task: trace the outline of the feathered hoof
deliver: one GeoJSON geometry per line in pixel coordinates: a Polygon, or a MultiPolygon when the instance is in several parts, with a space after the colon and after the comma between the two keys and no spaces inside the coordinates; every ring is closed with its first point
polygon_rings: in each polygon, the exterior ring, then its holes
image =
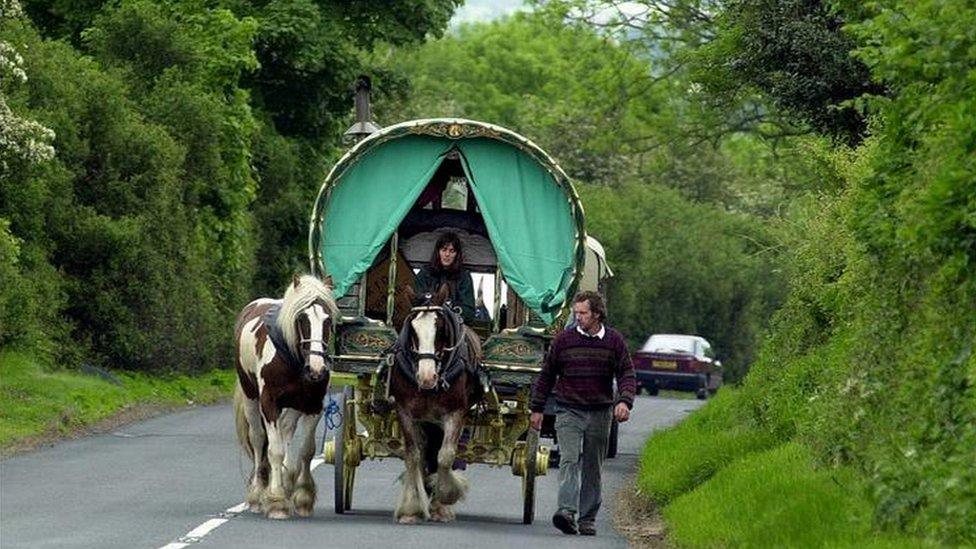
{"type": "Polygon", "coordinates": [[[290,515],[287,510],[274,509],[276,510],[269,510],[267,514],[267,518],[275,520],[285,520],[290,518],[290,515]]]}
{"type": "Polygon", "coordinates": [[[451,470],[447,478],[437,484],[434,491],[434,500],[444,505],[452,505],[460,501],[465,498],[468,488],[467,480],[452,471],[451,470]]]}
{"type": "Polygon", "coordinates": [[[283,495],[275,496],[266,495],[262,502],[262,506],[268,518],[278,520],[290,518],[291,513],[291,506],[289,501],[283,495]]]}
{"type": "Polygon", "coordinates": [[[307,517],[312,515],[316,498],[316,487],[312,484],[300,484],[296,489],[292,496],[292,502],[296,514],[301,517],[307,517]]]}
{"type": "Polygon", "coordinates": [[[430,514],[430,520],[434,522],[439,522],[444,523],[456,521],[456,512],[448,506],[434,503],[432,506],[430,514]]]}
{"type": "Polygon", "coordinates": [[[246,502],[248,506],[249,511],[256,514],[259,514],[263,512],[261,502],[263,498],[262,490],[253,489],[248,491],[246,498],[246,502]]]}

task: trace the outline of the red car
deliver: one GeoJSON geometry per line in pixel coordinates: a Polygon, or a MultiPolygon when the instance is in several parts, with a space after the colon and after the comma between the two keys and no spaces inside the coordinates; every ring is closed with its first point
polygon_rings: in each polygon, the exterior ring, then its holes
{"type": "Polygon", "coordinates": [[[694,390],[698,399],[706,399],[709,393],[714,394],[722,383],[722,363],[715,359],[709,343],[702,337],[691,335],[665,334],[653,334],[644,344],[641,349],[631,354],[638,385],[638,392],[642,388],[651,395],[656,395],[661,388],[680,390],[694,390]]]}

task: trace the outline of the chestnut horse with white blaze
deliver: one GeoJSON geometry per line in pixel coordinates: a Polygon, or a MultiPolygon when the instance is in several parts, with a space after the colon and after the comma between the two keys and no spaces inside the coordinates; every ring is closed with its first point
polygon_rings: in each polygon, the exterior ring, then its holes
{"type": "Polygon", "coordinates": [[[339,314],[332,291],[330,277],[324,282],[312,276],[294,277],[281,300],[261,298],[249,303],[238,316],[235,328],[238,382],[234,397],[236,426],[239,442],[254,465],[247,484],[246,500],[252,512],[264,512],[269,518],[286,519],[294,512],[300,516],[312,515],[317,491],[309,468],[314,451],[314,434],[323,409],[323,400],[328,388],[331,361],[327,353],[328,339],[339,314]]]}
{"type": "Polygon", "coordinates": [[[450,291],[444,284],[436,295],[426,294],[420,306],[413,308],[406,320],[393,353],[394,359],[390,380],[390,392],[393,397],[404,440],[404,461],[406,469],[403,479],[403,490],[395,510],[395,518],[399,523],[412,524],[428,520],[447,522],[456,518],[451,506],[463,498],[467,490],[466,481],[452,469],[467,410],[483,397],[484,391],[476,371],[480,363],[481,348],[478,336],[461,322],[460,314],[444,303],[450,291]]]}

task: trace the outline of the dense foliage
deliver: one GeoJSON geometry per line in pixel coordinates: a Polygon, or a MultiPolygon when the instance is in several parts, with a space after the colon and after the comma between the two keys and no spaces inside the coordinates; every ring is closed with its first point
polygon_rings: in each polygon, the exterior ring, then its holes
{"type": "Polygon", "coordinates": [[[86,361],[139,370],[194,370],[230,363],[230,327],[234,313],[256,293],[276,293],[289,274],[304,267],[307,212],[349,111],[351,81],[363,68],[362,53],[380,39],[399,45],[441,33],[457,3],[453,0],[422,0],[401,3],[391,12],[384,3],[276,2],[52,2],[4,0],[0,23],[0,114],[4,121],[0,154],[0,251],[5,282],[0,287],[0,346],[27,346],[64,365],[86,361]]]}
{"type": "MultiPolygon", "coordinates": [[[[974,159],[975,11],[969,5],[891,0],[866,4],[854,2],[741,3],[724,1],[714,11],[713,40],[684,51],[690,67],[714,67],[704,87],[713,105],[725,103],[731,89],[742,99],[765,103],[774,115],[845,139],[830,147],[817,146],[800,153],[809,166],[817,166],[819,183],[795,194],[772,222],[785,252],[779,260],[791,290],[742,389],[672,435],[652,439],[645,454],[646,488],[651,492],[667,488],[669,495],[694,490],[688,503],[718,507],[725,487],[750,485],[748,463],[767,459],[760,451],[773,445],[802,443],[821,466],[856,471],[872,501],[875,524],[953,546],[976,542],[976,478],[970,465],[976,452],[976,275],[976,187],[973,183],[974,159]],[[799,42],[820,35],[818,49],[851,47],[851,56],[818,55],[814,69],[794,76],[783,71],[791,64],[811,66],[806,55],[784,55],[783,42],[799,42]],[[692,448],[683,441],[708,441],[708,432],[758,431],[774,439],[756,447],[729,444],[719,435],[710,449],[692,448]],[[660,451],[688,456],[680,469],[706,472],[676,489],[651,477],[667,477],[673,470],[654,458],[660,451]],[[863,115],[864,133],[841,131],[827,118],[817,121],[816,112],[832,113],[853,122],[863,115]],[[817,17],[782,18],[776,11],[800,4],[817,17]],[[794,86],[806,78],[818,79],[805,99],[794,86]],[[719,450],[729,454],[726,462],[710,458],[719,450]],[[865,83],[857,66],[864,66],[871,81],[865,83]],[[851,99],[822,111],[818,105],[851,99]],[[844,85],[828,85],[842,73],[844,85]],[[715,60],[728,61],[723,72],[715,60]],[[770,54],[774,62],[757,62],[770,54]]],[[[746,535],[728,543],[749,543],[746,535]]]]}

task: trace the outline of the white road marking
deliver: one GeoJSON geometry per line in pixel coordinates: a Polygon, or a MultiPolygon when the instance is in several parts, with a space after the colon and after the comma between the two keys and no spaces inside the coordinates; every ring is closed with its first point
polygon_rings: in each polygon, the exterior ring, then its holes
{"type": "Polygon", "coordinates": [[[226,510],[227,513],[232,513],[236,514],[242,512],[248,508],[247,502],[243,502],[239,504],[226,510]]]}
{"type": "MultiPolygon", "coordinates": [[[[242,512],[248,509],[248,504],[244,502],[227,509],[222,513],[223,517],[209,519],[179,538],[175,541],[161,547],[159,549],[182,549],[200,541],[204,537],[220,526],[227,522],[242,512]]],[[[310,464],[310,469],[313,471],[319,466],[324,463],[324,458],[313,458],[310,464]]]]}

